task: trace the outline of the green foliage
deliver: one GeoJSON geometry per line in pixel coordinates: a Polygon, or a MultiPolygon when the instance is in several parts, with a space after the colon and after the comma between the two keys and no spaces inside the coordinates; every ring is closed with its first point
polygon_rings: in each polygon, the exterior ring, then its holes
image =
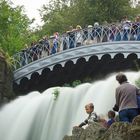
{"type": "Polygon", "coordinates": [[[13,66],[12,63],[13,65],[14,59],[10,56],[9,55],[6,51],[5,53],[1,47],[0,50],[0,56],[2,56],[5,60],[7,64],[7,67],[12,70],[13,66]]]}
{"type": "Polygon", "coordinates": [[[80,80],[76,80],[71,83],[66,83],[62,86],[67,87],[75,87],[81,84],[82,82],[80,80]]]}
{"type": "Polygon", "coordinates": [[[71,83],[66,83],[62,86],[67,87],[75,87],[83,83],[79,80],[76,80],[71,83]]]}
{"type": "Polygon", "coordinates": [[[92,82],[94,80],[90,77],[86,77],[83,81],[83,83],[90,82],[92,82]]]}
{"type": "Polygon", "coordinates": [[[9,56],[10,56],[14,54],[25,47],[25,44],[30,45],[32,41],[33,42],[37,41],[43,37],[45,35],[53,35],[54,32],[58,32],[61,33],[66,32],[71,25],[74,27],[79,24],[83,27],[90,24],[92,25],[97,21],[101,24],[105,21],[109,22],[120,21],[124,15],[127,15],[129,19],[134,20],[135,16],[139,14],[140,12],[140,7],[132,8],[130,7],[129,0],[52,0],[47,4],[43,6],[40,10],[40,14],[42,15],[42,19],[45,23],[42,28],[35,29],[30,31],[29,27],[33,20],[31,22],[29,19],[24,13],[23,6],[18,6],[13,8],[12,3],[9,2],[9,0],[0,0],[0,47],[5,51],[3,52],[8,52],[9,56]]]}
{"type": "Polygon", "coordinates": [[[133,61],[137,71],[139,71],[140,69],[139,63],[137,61],[139,60],[135,60],[133,61]]]}
{"type": "Polygon", "coordinates": [[[94,80],[90,77],[86,77],[86,78],[82,80],[84,81],[78,80],[76,80],[71,83],[66,83],[62,86],[67,87],[75,87],[83,83],[92,82],[94,80]]]}
{"type": "Polygon", "coordinates": [[[135,82],[135,83],[140,89],[140,78],[138,78],[135,82]]]}
{"type": "Polygon", "coordinates": [[[4,57],[5,54],[3,50],[2,49],[1,47],[0,49],[0,56],[3,57],[4,57]]]}
{"type": "Polygon", "coordinates": [[[5,0],[1,0],[0,3],[0,49],[1,47],[4,51],[9,53],[9,55],[12,55],[18,51],[22,48],[23,48],[26,42],[27,35],[28,33],[28,29],[30,22],[26,15],[23,14],[23,7],[20,7],[18,6],[14,8],[10,5],[12,5],[8,0],[8,2],[5,0]]]}
{"type": "Polygon", "coordinates": [[[81,84],[81,81],[79,80],[75,80],[74,82],[73,80],[72,87],[75,87],[81,84]]]}
{"type": "Polygon", "coordinates": [[[102,20],[101,22],[105,21],[109,22],[121,20],[123,16],[127,15],[131,15],[131,10],[129,9],[131,9],[130,5],[129,0],[107,0],[109,1],[105,0],[95,0],[95,2],[97,4],[94,4],[94,3],[92,0],[91,3],[92,5],[97,5],[95,6],[98,7],[97,12],[100,15],[98,16],[103,16],[101,17],[103,18],[97,17],[102,20]]]}
{"type": "Polygon", "coordinates": [[[71,85],[67,83],[66,83],[62,86],[67,87],[71,87],[71,85]]]}
{"type": "Polygon", "coordinates": [[[55,89],[54,90],[52,94],[54,95],[54,99],[55,101],[58,97],[60,93],[59,89],[57,88],[55,89]]]}
{"type": "Polygon", "coordinates": [[[92,24],[92,25],[97,21],[102,24],[105,21],[109,22],[107,23],[119,21],[121,20],[123,16],[127,15],[129,19],[134,19],[135,16],[140,12],[140,8],[135,8],[130,7],[130,1],[128,0],[51,0],[49,4],[43,6],[41,10],[42,18],[45,23],[43,27],[41,32],[48,33],[46,34],[52,35],[55,31],[62,33],[68,30],[68,27],[71,25],[75,27],[75,26],[79,24],[83,27],[86,25],[92,24]]]}

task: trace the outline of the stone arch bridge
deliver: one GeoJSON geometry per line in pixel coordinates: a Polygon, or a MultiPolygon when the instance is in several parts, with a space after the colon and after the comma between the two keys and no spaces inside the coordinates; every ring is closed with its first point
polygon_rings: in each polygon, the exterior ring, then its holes
{"type": "Polygon", "coordinates": [[[38,90],[41,91],[47,88],[54,86],[60,86],[64,84],[78,79],[82,80],[84,78],[88,77],[97,78],[98,76],[105,75],[111,72],[115,72],[125,70],[136,70],[136,72],[139,68],[140,62],[140,41],[118,41],[114,42],[108,42],[95,44],[84,46],[82,46],[67,50],[42,58],[22,67],[14,71],[14,89],[17,93],[17,95],[20,91],[20,94],[34,90],[38,90]]]}

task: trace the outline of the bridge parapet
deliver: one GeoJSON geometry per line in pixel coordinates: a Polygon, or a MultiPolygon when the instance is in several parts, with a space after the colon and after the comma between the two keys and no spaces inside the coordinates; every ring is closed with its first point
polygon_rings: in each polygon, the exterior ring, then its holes
{"type": "Polygon", "coordinates": [[[78,47],[71,49],[66,50],[40,59],[33,62],[18,69],[14,71],[14,78],[16,83],[19,83],[20,81],[23,77],[27,77],[29,80],[31,77],[32,73],[36,72],[40,74],[41,74],[43,69],[46,68],[50,68],[48,69],[53,70],[54,66],[58,64],[59,64],[63,67],[65,67],[65,64],[69,61],[73,61],[74,65],[78,60],[80,58],[85,58],[86,62],[87,61],[93,56],[97,56],[98,60],[103,59],[101,58],[105,55],[109,55],[112,60],[117,54],[123,54],[124,56],[124,58],[126,58],[131,54],[136,54],[138,59],[139,57],[140,59],[140,42],[138,41],[119,41],[121,42],[115,41],[117,42],[108,42],[95,44],[84,46],[78,47]]]}

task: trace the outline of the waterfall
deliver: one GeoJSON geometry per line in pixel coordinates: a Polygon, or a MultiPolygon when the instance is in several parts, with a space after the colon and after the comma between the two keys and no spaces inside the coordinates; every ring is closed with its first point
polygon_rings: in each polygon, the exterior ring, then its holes
{"type": "MultiPolygon", "coordinates": [[[[56,87],[48,89],[41,94],[38,92],[32,92],[25,96],[21,96],[2,107],[0,111],[0,140],[62,140],[65,134],[71,134],[72,127],[77,125],[88,117],[84,109],[85,104],[90,103],[88,102],[93,102],[95,107],[95,112],[99,115],[106,115],[109,110],[111,110],[115,102],[115,88],[119,85],[115,79],[116,74],[112,74],[107,78],[101,81],[97,81],[91,84],[89,83],[81,84],[75,88],[65,87],[56,87]],[[53,92],[57,88],[60,92],[56,100],[55,100],[53,92]]],[[[136,79],[140,77],[140,72],[127,72],[125,73],[127,76],[129,81],[134,84],[136,79]]]]}

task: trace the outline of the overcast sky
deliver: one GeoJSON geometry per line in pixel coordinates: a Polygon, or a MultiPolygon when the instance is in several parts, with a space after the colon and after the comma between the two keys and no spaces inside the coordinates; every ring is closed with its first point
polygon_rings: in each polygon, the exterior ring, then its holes
{"type": "Polygon", "coordinates": [[[36,20],[34,24],[31,26],[35,27],[37,24],[42,25],[41,20],[40,18],[38,9],[40,9],[41,8],[43,4],[46,4],[50,1],[48,0],[11,0],[14,4],[15,5],[24,5],[26,13],[30,19],[35,18],[36,20]]]}

